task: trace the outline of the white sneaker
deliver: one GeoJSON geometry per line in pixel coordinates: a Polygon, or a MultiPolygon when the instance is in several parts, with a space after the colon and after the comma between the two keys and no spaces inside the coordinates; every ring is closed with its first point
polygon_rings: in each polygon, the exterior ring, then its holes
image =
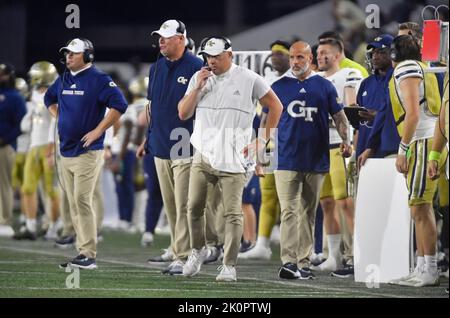
{"type": "Polygon", "coordinates": [[[58,225],[54,224],[53,225],[49,227],[44,237],[45,240],[50,240],[54,241],[58,238],[57,231],[57,226],[58,225]]]}
{"type": "Polygon", "coordinates": [[[239,259],[263,260],[270,260],[272,253],[271,249],[257,244],[255,247],[243,253],[239,253],[238,256],[239,259]]]}
{"type": "Polygon", "coordinates": [[[419,273],[409,280],[403,283],[402,286],[418,287],[433,286],[439,286],[440,282],[439,281],[439,274],[437,270],[433,272],[431,272],[422,268],[423,269],[419,271],[419,273]]]}
{"type": "Polygon", "coordinates": [[[150,232],[144,232],[141,239],[141,246],[146,247],[150,246],[153,243],[154,239],[153,234],[150,232]]]}
{"type": "Polygon", "coordinates": [[[388,284],[395,285],[399,285],[406,286],[403,284],[406,284],[409,280],[413,279],[416,275],[418,275],[421,268],[417,267],[410,273],[410,274],[404,277],[398,278],[399,279],[394,279],[388,282],[388,284]]]}
{"type": "Polygon", "coordinates": [[[195,249],[192,250],[191,254],[186,262],[183,267],[183,274],[184,276],[188,276],[190,277],[195,275],[199,272],[204,261],[207,257],[208,255],[208,251],[204,246],[203,248],[199,250],[195,249]]]}
{"type": "Polygon", "coordinates": [[[236,271],[234,266],[220,265],[218,268],[220,271],[219,275],[216,277],[216,281],[224,281],[228,282],[233,281],[237,281],[236,275],[236,271]]]}
{"type": "Polygon", "coordinates": [[[12,237],[14,235],[14,231],[12,227],[9,225],[1,225],[0,223],[0,237],[12,237]]]}
{"type": "Polygon", "coordinates": [[[317,266],[311,265],[310,269],[312,270],[321,271],[328,271],[333,272],[341,268],[342,266],[342,261],[340,257],[334,258],[336,257],[328,257],[327,260],[317,266]]]}

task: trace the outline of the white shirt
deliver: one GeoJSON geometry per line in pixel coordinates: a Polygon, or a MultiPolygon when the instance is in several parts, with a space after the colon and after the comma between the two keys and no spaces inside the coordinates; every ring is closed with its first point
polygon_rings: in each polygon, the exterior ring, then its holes
{"type": "Polygon", "coordinates": [[[31,119],[32,111],[34,104],[30,101],[26,102],[27,113],[26,114],[23,118],[21,122],[21,130],[22,134],[17,138],[17,153],[26,153],[28,150],[30,145],[30,141],[31,119]]]}
{"type": "MultiPolygon", "coordinates": [[[[138,115],[145,109],[145,105],[149,102],[146,98],[142,98],[137,100],[132,104],[128,106],[126,111],[120,118],[120,122],[123,123],[126,121],[130,121],[132,124],[132,128],[130,138],[130,142],[126,149],[134,151],[138,147],[131,142],[136,138],[138,126],[138,115]]],[[[121,148],[125,138],[126,131],[123,125],[121,125],[116,135],[113,140],[112,147],[112,153],[117,154],[121,151],[121,148]]]]}
{"type": "MultiPolygon", "coordinates": [[[[411,60],[407,60],[398,64],[395,69],[393,74],[396,87],[399,97],[401,102],[404,103],[402,93],[400,88],[400,84],[404,79],[412,77],[417,77],[422,79],[419,85],[419,99],[421,102],[424,98],[424,80],[423,82],[424,75],[420,66],[416,61],[411,60]]],[[[421,103],[419,107],[420,108],[419,115],[419,120],[411,142],[422,139],[432,138],[434,135],[434,129],[436,121],[438,117],[426,113],[428,109],[425,103],[421,103]]]]}
{"type": "Polygon", "coordinates": [[[50,113],[44,103],[44,97],[45,93],[40,93],[36,90],[32,91],[31,101],[34,105],[31,115],[31,137],[30,148],[36,147],[48,144],[52,138],[50,135],[52,131],[50,128],[52,123],[52,117],[50,113]]]}
{"type": "MultiPolygon", "coordinates": [[[[208,159],[212,167],[216,170],[233,173],[244,173],[251,169],[252,163],[244,157],[242,151],[244,147],[250,144],[252,135],[252,124],[255,114],[257,101],[269,92],[270,87],[264,79],[254,72],[243,67],[233,64],[227,72],[218,76],[211,75],[201,93],[201,97],[196,109],[196,117],[191,142],[198,152],[208,159]]],[[[197,86],[198,71],[192,77],[186,92],[186,96],[197,86]]]]}
{"type": "MultiPolygon", "coordinates": [[[[340,100],[340,103],[344,103],[344,91],[346,87],[351,87],[355,89],[355,93],[357,92],[362,81],[363,77],[360,71],[356,69],[352,68],[343,68],[338,71],[332,75],[328,77],[325,76],[325,73],[320,73],[320,75],[332,82],[335,87],[337,91],[338,96],[340,100]]],[[[342,139],[339,135],[336,128],[332,127],[329,131],[329,139],[330,145],[333,145],[342,143],[342,139]]],[[[348,136],[351,136],[350,132],[348,136]]]]}

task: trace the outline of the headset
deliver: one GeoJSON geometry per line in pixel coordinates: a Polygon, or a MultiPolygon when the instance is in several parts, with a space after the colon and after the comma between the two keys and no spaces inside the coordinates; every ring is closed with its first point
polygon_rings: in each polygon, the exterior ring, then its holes
{"type": "MultiPolygon", "coordinates": [[[[83,60],[85,64],[86,64],[90,63],[94,61],[94,49],[93,45],[91,41],[85,38],[79,38],[80,40],[84,42],[85,50],[84,48],[83,56],[83,60]]],[[[62,58],[60,61],[61,63],[65,65],[66,63],[65,58],[62,58]]],[[[72,40],[71,40],[66,43],[66,46],[68,46],[72,40]]],[[[64,54],[64,57],[68,53],[66,51],[62,54],[64,54]]]]}
{"type": "Polygon", "coordinates": [[[182,34],[183,36],[186,31],[186,28],[184,23],[183,22],[179,20],[175,20],[178,24],[178,26],[176,30],[176,32],[182,34]]]}
{"type": "Polygon", "coordinates": [[[224,43],[224,51],[225,51],[232,47],[232,45],[231,40],[225,37],[221,36],[213,36],[206,38],[202,41],[200,49],[201,53],[205,49],[207,42],[211,39],[219,39],[223,41],[224,43]]]}
{"type": "Polygon", "coordinates": [[[419,55],[413,58],[415,59],[420,58],[421,48],[419,44],[416,40],[411,34],[406,34],[408,35],[401,35],[394,38],[392,43],[391,45],[391,49],[390,54],[392,61],[396,62],[400,62],[405,60],[407,59],[416,53],[419,55]],[[401,47],[400,44],[405,41],[408,37],[414,44],[417,51],[418,52],[411,52],[411,47],[409,46],[405,47],[405,46],[401,47]]]}

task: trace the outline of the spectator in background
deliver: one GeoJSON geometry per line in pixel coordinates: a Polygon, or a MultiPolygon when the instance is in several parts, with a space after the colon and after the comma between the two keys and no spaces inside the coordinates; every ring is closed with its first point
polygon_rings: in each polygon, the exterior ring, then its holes
{"type": "Polygon", "coordinates": [[[21,134],[20,125],[22,119],[26,113],[25,101],[15,88],[15,71],[12,65],[0,62],[0,159],[0,218],[0,236],[6,236],[11,237],[14,233],[12,226],[13,193],[12,182],[12,171],[14,163],[16,144],[17,137],[21,134]]]}

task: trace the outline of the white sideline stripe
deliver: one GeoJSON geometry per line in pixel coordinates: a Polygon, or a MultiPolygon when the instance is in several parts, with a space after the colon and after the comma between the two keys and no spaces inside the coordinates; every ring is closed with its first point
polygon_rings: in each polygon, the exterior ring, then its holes
{"type": "MultiPolygon", "coordinates": [[[[323,291],[328,292],[335,292],[341,294],[343,293],[350,294],[357,296],[361,296],[363,294],[367,296],[374,297],[399,298],[418,298],[413,296],[396,295],[384,293],[372,293],[359,290],[355,292],[352,291],[351,288],[347,289],[338,288],[334,287],[328,287],[316,285],[308,284],[302,284],[286,281],[272,280],[262,279],[247,277],[239,277],[242,279],[265,283],[276,284],[288,286],[293,287],[306,287],[323,291]]],[[[122,261],[97,258],[98,261],[103,262],[120,265],[124,265],[142,268],[161,269],[161,267],[140,264],[122,261]]],[[[52,256],[64,256],[64,255],[57,253],[45,251],[39,251],[22,248],[8,247],[0,246],[0,249],[37,254],[52,256]]],[[[217,276],[214,274],[204,273],[200,273],[208,276],[217,276]]],[[[235,282],[233,286],[237,285],[235,282]]],[[[296,280],[298,282],[302,282],[297,280],[296,280]]]]}
{"type": "MultiPolygon", "coordinates": [[[[169,292],[173,292],[175,289],[155,288],[100,288],[94,287],[92,288],[73,288],[73,290],[82,291],[144,291],[154,291],[158,292],[162,291],[169,292]]],[[[62,290],[67,291],[72,289],[61,287],[17,287],[10,286],[6,287],[2,287],[2,289],[7,289],[14,290],[12,289],[25,290],[62,290]]],[[[190,289],[185,292],[194,292],[217,293],[234,293],[238,292],[234,289],[230,290],[222,290],[200,289],[190,289]]],[[[323,293],[319,292],[307,292],[303,293],[299,292],[289,292],[287,295],[292,297],[299,296],[307,296],[315,294],[321,295],[323,293]]],[[[273,291],[255,291],[255,293],[260,294],[273,294],[273,291]]],[[[240,292],[248,292],[244,290],[240,292]]]]}

